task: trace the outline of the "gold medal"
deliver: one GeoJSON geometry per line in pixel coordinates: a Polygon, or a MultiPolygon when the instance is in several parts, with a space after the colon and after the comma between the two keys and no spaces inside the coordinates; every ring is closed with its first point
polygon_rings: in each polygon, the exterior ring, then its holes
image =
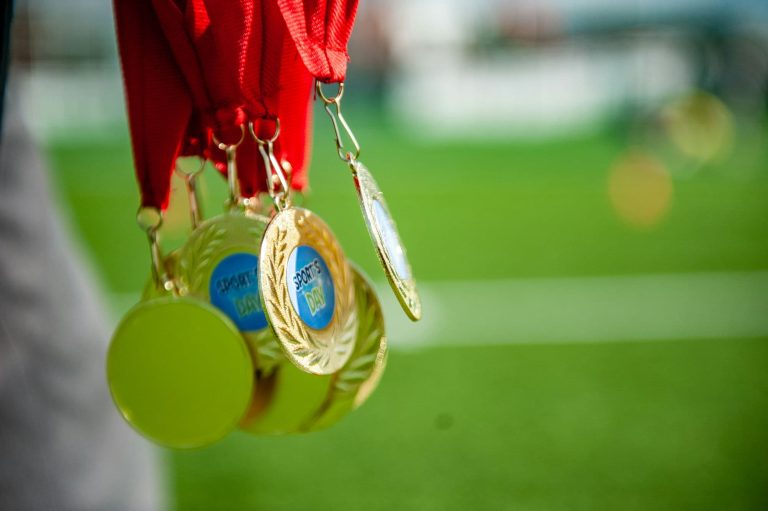
{"type": "Polygon", "coordinates": [[[122,319],[111,341],[107,359],[107,376],[114,401],[124,418],[138,431],[153,441],[169,447],[182,448],[200,447],[217,441],[234,429],[248,408],[254,383],[251,358],[237,329],[222,313],[201,301],[188,298],[164,297],[138,304],[122,319]]]}
{"type": "Polygon", "coordinates": [[[381,191],[373,177],[365,166],[358,161],[354,161],[351,165],[359,201],[365,222],[388,280],[403,309],[412,320],[416,321],[421,318],[421,304],[412,273],[410,264],[407,259],[405,249],[381,191]]]}
{"type": "Polygon", "coordinates": [[[159,212],[146,208],[140,211],[139,221],[149,237],[153,267],[153,279],[156,289],[154,293],[144,293],[150,298],[131,309],[121,321],[111,341],[107,357],[107,376],[114,401],[124,418],[140,433],[163,445],[179,448],[192,448],[209,444],[221,438],[235,427],[248,409],[254,384],[251,357],[235,325],[220,311],[200,300],[178,296],[175,284],[162,257],[156,235],[161,222],[159,212]]]}
{"type": "Polygon", "coordinates": [[[339,420],[350,411],[361,405],[370,395],[376,387],[381,377],[386,363],[387,347],[383,314],[379,301],[373,288],[360,271],[352,266],[355,284],[359,326],[356,347],[350,359],[340,371],[332,376],[332,382],[327,396],[315,416],[305,425],[305,429],[314,430],[323,429],[330,426],[339,420]]]}
{"type": "Polygon", "coordinates": [[[405,249],[381,191],[368,169],[359,161],[360,147],[354,135],[341,112],[341,100],[344,90],[344,84],[339,82],[339,90],[336,96],[329,98],[323,93],[321,84],[318,80],[316,87],[318,95],[324,103],[325,109],[333,124],[338,155],[349,167],[352,171],[359,201],[367,229],[372,240],[386,276],[397,298],[406,314],[414,321],[421,319],[421,304],[405,249]],[[342,142],[340,124],[354,146],[354,151],[346,151],[342,142]],[[335,106],[335,113],[330,107],[335,106]]]}
{"type": "Polygon", "coordinates": [[[260,296],[258,279],[259,253],[263,233],[267,224],[267,217],[234,210],[204,222],[192,234],[180,251],[178,264],[180,293],[198,297],[210,303],[226,314],[243,334],[255,359],[257,367],[264,373],[271,371],[282,357],[279,346],[267,322],[260,296]]]}
{"type": "Polygon", "coordinates": [[[269,373],[282,358],[278,343],[267,323],[260,296],[258,282],[259,251],[262,238],[268,219],[252,210],[257,206],[256,201],[243,199],[240,195],[237,177],[236,150],[245,137],[245,128],[241,127],[243,136],[234,144],[225,144],[213,138],[227,158],[228,212],[201,223],[199,217],[193,179],[186,179],[193,222],[197,226],[181,250],[178,259],[178,282],[180,294],[189,294],[200,298],[212,304],[228,316],[240,330],[247,342],[256,366],[262,374],[269,373]]]}
{"type": "Polygon", "coordinates": [[[262,263],[259,269],[259,283],[265,308],[269,321],[288,359],[304,371],[318,375],[327,375],[336,371],[346,363],[354,348],[357,325],[352,274],[343,252],[333,233],[321,219],[308,210],[291,206],[290,190],[286,176],[273,151],[273,144],[280,132],[280,122],[276,120],[275,132],[270,139],[258,138],[252,122],[249,126],[251,134],[257,143],[266,168],[268,189],[277,211],[264,232],[261,250],[262,263]]]}
{"type": "Polygon", "coordinates": [[[288,359],[305,371],[315,374],[330,374],[338,370],[347,362],[354,348],[357,329],[353,276],[342,250],[329,228],[318,216],[305,209],[288,207],[276,214],[267,227],[263,238],[261,251],[262,263],[259,269],[259,283],[269,321],[288,359]]]}

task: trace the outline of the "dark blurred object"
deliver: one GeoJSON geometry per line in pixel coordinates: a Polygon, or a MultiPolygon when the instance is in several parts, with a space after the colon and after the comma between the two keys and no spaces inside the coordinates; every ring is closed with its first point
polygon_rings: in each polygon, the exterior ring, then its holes
{"type": "Polygon", "coordinates": [[[2,4],[0,15],[0,30],[2,30],[0,37],[0,72],[0,132],[2,132],[2,124],[6,83],[8,70],[9,59],[10,29],[13,10],[13,0],[5,0],[2,4]]]}

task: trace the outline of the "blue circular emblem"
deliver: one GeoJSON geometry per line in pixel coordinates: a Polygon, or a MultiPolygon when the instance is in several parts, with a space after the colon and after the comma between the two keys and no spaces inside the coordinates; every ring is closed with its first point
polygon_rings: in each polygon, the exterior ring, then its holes
{"type": "Polygon", "coordinates": [[[211,303],[225,313],[236,325],[242,331],[257,331],[267,327],[267,320],[261,304],[258,281],[258,257],[249,253],[237,253],[228,256],[221,260],[212,273],[209,285],[209,293],[211,303]]]}
{"type": "Polygon", "coordinates": [[[325,262],[318,252],[312,247],[305,245],[300,245],[293,250],[288,260],[286,272],[286,277],[291,303],[305,324],[314,329],[321,329],[327,326],[333,317],[335,302],[335,293],[333,280],[325,262]]]}

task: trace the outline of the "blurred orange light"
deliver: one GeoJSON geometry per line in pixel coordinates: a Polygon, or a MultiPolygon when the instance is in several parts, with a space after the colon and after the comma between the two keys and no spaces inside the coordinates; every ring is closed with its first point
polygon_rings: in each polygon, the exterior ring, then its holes
{"type": "Polygon", "coordinates": [[[631,150],[623,155],[610,171],[608,185],[608,193],[613,206],[619,217],[631,226],[642,228],[649,228],[655,226],[663,219],[670,209],[673,195],[673,184],[668,171],[662,163],[647,153],[637,150],[631,150]]]}

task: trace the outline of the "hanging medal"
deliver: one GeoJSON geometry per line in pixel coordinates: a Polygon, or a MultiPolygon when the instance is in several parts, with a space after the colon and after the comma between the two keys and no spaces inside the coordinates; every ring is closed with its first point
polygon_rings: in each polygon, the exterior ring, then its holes
{"type": "Polygon", "coordinates": [[[292,37],[306,66],[317,80],[316,86],[317,94],[324,103],[325,110],[332,122],[335,137],[336,149],[340,158],[351,170],[358,199],[367,228],[386,276],[397,298],[407,315],[415,321],[421,318],[421,304],[409,261],[403,244],[382,192],[368,169],[359,161],[360,147],[342,113],[341,102],[344,91],[344,80],[348,56],[346,52],[347,43],[351,33],[357,6],[357,0],[343,0],[325,3],[305,3],[299,0],[277,0],[292,37]],[[322,91],[322,82],[338,82],[338,93],[330,98],[322,91]],[[342,128],[353,146],[349,151],[342,142],[342,128]],[[325,23],[307,23],[316,19],[324,19],[325,23]]]}
{"type": "Polygon", "coordinates": [[[328,226],[315,214],[307,209],[292,207],[287,179],[273,152],[272,142],[256,138],[267,169],[269,192],[277,211],[265,230],[261,250],[263,261],[259,271],[260,284],[265,307],[270,323],[288,358],[298,367],[307,372],[320,375],[330,374],[341,368],[348,361],[354,347],[357,325],[352,274],[341,247],[328,226]]]}
{"type": "Polygon", "coordinates": [[[344,90],[344,83],[340,81],[337,95],[330,98],[323,93],[321,84],[318,80],[316,88],[318,95],[324,103],[325,110],[332,121],[338,155],[342,161],[346,163],[351,170],[358,199],[365,223],[388,281],[405,312],[414,321],[421,319],[421,304],[405,249],[382,192],[369,170],[359,161],[360,147],[355,137],[343,116],[341,109],[341,101],[344,90]],[[354,145],[353,151],[347,151],[343,145],[340,124],[354,145]]]}
{"type": "MultiPolygon", "coordinates": [[[[228,180],[231,191],[236,185],[257,191],[261,188],[254,181],[254,176],[262,174],[272,197],[282,193],[287,196],[291,188],[286,179],[275,188],[275,179],[279,176],[267,169],[292,161],[294,188],[301,188],[305,165],[303,154],[306,150],[306,141],[311,81],[285,31],[284,23],[276,6],[264,3],[261,24],[250,24],[251,36],[240,38],[259,42],[245,51],[246,59],[242,75],[238,75],[237,86],[227,88],[217,83],[208,87],[209,93],[219,99],[208,103],[230,104],[242,102],[243,106],[236,115],[218,108],[216,119],[237,119],[240,112],[259,119],[257,125],[271,132],[268,138],[260,139],[253,123],[248,123],[252,139],[240,140],[235,144],[223,144],[212,136],[213,143],[225,156],[228,180]],[[242,148],[255,147],[253,141],[257,141],[263,172],[251,171],[235,180],[234,164],[255,166],[253,159],[238,154],[242,148]],[[290,121],[282,137],[278,112],[290,121]],[[281,145],[281,163],[275,155],[276,143],[281,145]],[[241,93],[238,98],[230,93],[236,89],[241,93]],[[261,30],[260,38],[255,32],[261,30]]],[[[233,316],[252,348],[258,372],[258,385],[250,408],[242,422],[242,430],[256,434],[292,433],[316,411],[328,391],[330,377],[309,376],[289,363],[281,363],[284,359],[269,328],[252,333],[233,316]]],[[[182,275],[190,275],[187,255],[220,250],[212,245],[218,244],[213,238],[203,239],[206,228],[215,222],[209,221],[194,233],[182,252],[182,275]]],[[[237,30],[230,32],[212,30],[211,39],[217,48],[231,56],[237,49],[237,30]]],[[[207,12],[210,22],[231,26],[240,19],[236,11],[217,5],[209,5],[207,12]]],[[[227,57],[213,67],[227,76],[236,76],[226,71],[233,66],[227,57]]],[[[230,204],[244,203],[246,213],[253,210],[253,199],[230,200],[230,204]]],[[[200,43],[196,49],[201,61],[207,53],[200,43]]],[[[183,54],[184,38],[176,44],[182,47],[177,53],[183,54]]],[[[258,247],[244,248],[240,250],[254,252],[258,247]]],[[[214,284],[204,276],[202,282],[209,282],[209,287],[214,284]]],[[[226,226],[228,231],[236,230],[232,224],[226,226]]],[[[230,196],[237,197],[241,193],[232,191],[230,196]]],[[[204,67],[199,74],[207,75],[204,67]]],[[[207,257],[196,257],[200,262],[207,257]]],[[[215,161],[216,152],[210,152],[215,161]]]]}
{"type": "Polygon", "coordinates": [[[161,252],[158,235],[162,220],[161,212],[167,204],[171,173],[180,150],[180,142],[186,135],[192,112],[192,102],[160,30],[151,7],[143,2],[115,2],[119,44],[124,75],[135,167],[142,200],[139,222],[150,243],[153,278],[156,290],[151,297],[131,309],[121,321],[112,337],[107,358],[107,376],[114,401],[124,418],[141,433],[160,444],[180,448],[200,447],[220,439],[235,427],[249,406],[254,382],[251,358],[239,331],[229,318],[214,307],[196,298],[182,296],[161,252]]]}
{"type": "Polygon", "coordinates": [[[118,408],[129,423],[142,434],[163,445],[179,448],[195,448],[215,442],[233,430],[249,405],[253,386],[251,358],[235,325],[217,309],[199,300],[178,295],[176,284],[167,273],[157,238],[161,217],[157,209],[144,207],[140,210],[139,221],[150,241],[153,279],[157,289],[153,297],[138,304],[123,317],[112,338],[107,357],[107,374],[111,393],[118,408]]]}
{"type": "Polygon", "coordinates": [[[249,405],[253,384],[251,359],[239,333],[230,320],[215,308],[199,300],[179,296],[174,282],[168,274],[157,237],[162,218],[160,212],[167,202],[171,173],[191,112],[191,101],[167,84],[181,85],[183,81],[176,71],[161,35],[153,24],[154,16],[149,7],[139,2],[121,2],[115,4],[137,175],[141,190],[143,207],[140,211],[140,224],[147,234],[151,248],[153,279],[159,296],[140,303],[122,319],[111,341],[107,359],[107,374],[113,399],[126,420],[141,433],[159,443],[174,447],[198,447],[216,441],[232,430],[249,405]],[[139,38],[142,42],[141,52],[133,42],[139,38]]]}
{"type": "Polygon", "coordinates": [[[259,248],[262,236],[267,223],[267,218],[254,211],[256,205],[251,201],[246,203],[240,195],[237,176],[236,153],[245,136],[244,127],[240,140],[228,144],[215,139],[218,148],[226,153],[229,193],[227,211],[200,224],[181,249],[178,262],[180,284],[183,292],[200,298],[209,302],[227,315],[244,335],[259,370],[266,373],[273,369],[279,358],[279,348],[268,325],[261,303],[258,282],[259,248]]]}
{"type": "MultiPolygon", "coordinates": [[[[311,110],[312,78],[304,67],[287,33],[277,5],[262,4],[262,24],[267,40],[284,39],[283,50],[279,67],[271,62],[275,54],[262,53],[261,99],[267,118],[248,125],[252,138],[257,144],[265,173],[265,185],[270,196],[282,207],[287,205],[286,199],[292,201],[294,191],[306,187],[306,151],[311,125],[309,114],[311,110]],[[279,168],[280,173],[273,172],[271,168],[279,168]],[[274,71],[279,68],[279,75],[274,71]]],[[[285,361],[277,366],[274,371],[261,379],[250,410],[239,426],[241,430],[251,435],[269,435],[299,433],[306,422],[318,412],[330,390],[333,375],[318,375],[306,372],[292,363],[281,352],[281,359],[285,361]]],[[[273,213],[277,212],[273,203],[273,213]]]]}
{"type": "Polygon", "coordinates": [[[259,251],[261,238],[268,219],[260,214],[258,174],[254,143],[246,135],[245,126],[249,112],[259,111],[259,81],[252,70],[251,58],[264,52],[264,48],[244,44],[243,38],[248,39],[245,29],[245,13],[232,6],[208,5],[199,0],[187,3],[185,12],[173,1],[158,1],[154,3],[156,12],[177,64],[184,76],[195,106],[197,126],[188,128],[203,142],[197,150],[205,157],[210,158],[227,180],[229,193],[225,213],[201,223],[180,250],[178,265],[182,291],[207,301],[221,310],[235,323],[247,341],[259,376],[273,371],[281,355],[276,339],[268,326],[259,295],[258,280],[259,251]],[[213,22],[233,29],[221,30],[215,29],[213,22]],[[247,57],[249,66],[242,66],[241,61],[247,57]]]}

